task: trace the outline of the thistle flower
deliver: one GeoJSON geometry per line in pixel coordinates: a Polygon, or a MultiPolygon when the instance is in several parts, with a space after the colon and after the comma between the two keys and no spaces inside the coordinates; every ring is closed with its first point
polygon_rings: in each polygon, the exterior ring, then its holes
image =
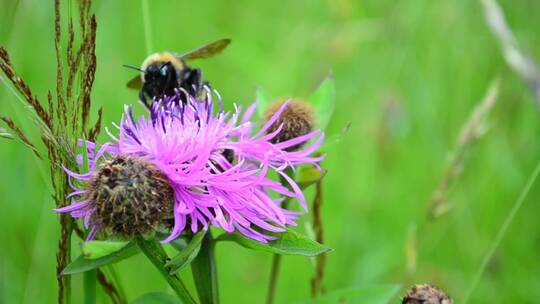
{"type": "MultiPolygon", "coordinates": [[[[120,124],[118,138],[113,136],[113,142],[106,143],[99,148],[93,143],[87,142],[90,171],[84,174],[79,174],[66,170],[71,177],[87,183],[84,189],[75,188],[71,196],[88,197],[93,188],[88,183],[99,169],[97,165],[103,157],[125,155],[143,159],[154,166],[165,175],[173,191],[174,203],[172,213],[174,224],[169,236],[162,242],[168,242],[178,237],[184,230],[189,229],[194,233],[211,225],[221,228],[227,232],[237,231],[248,237],[263,243],[276,238],[268,232],[283,232],[286,225],[294,225],[299,213],[281,208],[282,198],[273,198],[278,195],[297,199],[302,207],[307,210],[305,199],[298,185],[283,171],[307,163],[316,165],[324,158],[310,156],[322,143],[324,136],[319,130],[277,143],[271,141],[281,132],[282,126],[267,134],[269,129],[278,119],[289,103],[285,102],[259,129],[250,120],[256,108],[256,102],[243,113],[236,105],[232,113],[223,110],[221,97],[216,93],[219,100],[219,109],[214,113],[213,95],[209,93],[204,102],[182,92],[153,103],[149,118],[142,116],[135,120],[131,106],[126,108],[120,124]],[[288,187],[270,179],[268,175],[272,171],[282,176],[289,183],[288,187]],[[315,139],[307,148],[296,151],[286,151],[292,147],[306,142],[315,139]],[[183,103],[180,94],[185,94],[187,102],[183,103]]],[[[82,206],[80,202],[56,211],[71,212],[74,217],[84,217],[86,225],[97,231],[103,227],[91,220],[99,201],[91,199],[82,206]]],[[[79,155],[78,162],[83,161],[79,155]]]]}
{"type": "MultiPolygon", "coordinates": [[[[281,131],[276,136],[271,139],[271,142],[276,143],[282,142],[301,136],[305,135],[313,131],[314,125],[314,116],[312,106],[304,101],[297,99],[292,100],[277,102],[270,105],[266,111],[264,116],[268,120],[274,116],[276,112],[282,108],[286,102],[288,103],[282,111],[283,111],[277,120],[268,128],[267,132],[270,133],[275,131],[281,126],[281,131]]],[[[285,150],[292,151],[299,149],[303,143],[289,147],[285,150]]]]}
{"type": "Polygon", "coordinates": [[[80,178],[88,181],[86,190],[82,193],[74,193],[82,195],[82,200],[71,205],[57,210],[59,212],[72,212],[73,217],[85,216],[85,220],[88,225],[93,227],[89,237],[92,238],[97,231],[98,227],[110,231],[115,235],[129,238],[141,234],[147,233],[159,226],[172,209],[174,196],[172,189],[165,175],[152,164],[143,159],[121,154],[103,162],[91,176],[80,178]]]}

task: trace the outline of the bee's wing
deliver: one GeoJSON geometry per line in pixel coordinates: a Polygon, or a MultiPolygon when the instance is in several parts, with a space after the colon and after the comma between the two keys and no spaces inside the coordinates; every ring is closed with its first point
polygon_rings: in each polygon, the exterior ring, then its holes
{"type": "Polygon", "coordinates": [[[179,59],[186,60],[190,60],[202,58],[207,58],[215,55],[219,53],[225,49],[230,43],[232,39],[221,39],[214,42],[210,43],[198,48],[188,52],[180,55],[176,55],[179,59]]]}
{"type": "Polygon", "coordinates": [[[127,83],[127,87],[132,89],[139,90],[141,89],[143,84],[142,85],[142,80],[140,75],[138,75],[133,78],[127,83]]]}

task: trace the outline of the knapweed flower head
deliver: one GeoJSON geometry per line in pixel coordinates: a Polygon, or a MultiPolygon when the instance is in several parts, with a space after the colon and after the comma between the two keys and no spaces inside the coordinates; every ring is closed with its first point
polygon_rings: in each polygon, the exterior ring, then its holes
{"type": "Polygon", "coordinates": [[[131,107],[127,107],[120,123],[118,137],[98,148],[94,143],[87,143],[90,171],[84,174],[67,171],[70,177],[86,183],[83,189],[76,188],[72,195],[84,198],[83,202],[77,202],[56,211],[69,212],[75,217],[84,217],[86,224],[96,231],[103,228],[99,226],[100,222],[92,220],[100,203],[98,199],[88,196],[89,191],[94,191],[89,183],[99,174],[101,160],[122,155],[128,155],[148,162],[165,175],[172,189],[174,202],[171,217],[174,221],[170,234],[163,242],[174,240],[187,229],[195,233],[212,225],[229,232],[237,231],[250,238],[263,242],[276,238],[267,232],[283,232],[286,225],[294,225],[299,212],[291,211],[280,207],[284,197],[297,199],[303,209],[307,210],[305,199],[300,187],[284,172],[288,167],[293,169],[300,164],[312,164],[317,166],[324,156],[312,156],[325,137],[319,130],[277,143],[272,141],[281,131],[283,124],[269,133],[269,129],[278,119],[289,103],[285,101],[267,121],[258,124],[251,121],[257,103],[252,104],[244,113],[237,105],[232,113],[223,110],[221,96],[209,94],[204,100],[180,92],[172,96],[153,102],[149,117],[142,116],[135,120],[131,107]],[[283,185],[269,177],[273,171],[287,181],[287,185],[283,185]],[[288,151],[289,148],[309,141],[310,145],[300,150],[288,151]],[[219,109],[215,110],[213,100],[217,96],[219,100],[219,109]]]}
{"type": "MultiPolygon", "coordinates": [[[[275,102],[268,107],[265,112],[265,118],[269,120],[274,116],[277,111],[281,109],[285,102],[289,103],[283,109],[281,114],[275,122],[269,127],[268,132],[272,132],[281,127],[281,131],[276,136],[271,139],[271,143],[279,143],[301,136],[305,135],[313,131],[315,120],[312,106],[304,101],[299,99],[292,99],[288,100],[275,102]]],[[[305,143],[299,143],[298,145],[292,146],[285,149],[288,151],[293,151],[298,149],[305,143]]]]}

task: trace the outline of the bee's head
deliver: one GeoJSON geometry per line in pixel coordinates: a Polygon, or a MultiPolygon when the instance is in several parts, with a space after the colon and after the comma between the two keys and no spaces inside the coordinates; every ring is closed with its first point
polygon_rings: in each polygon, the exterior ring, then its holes
{"type": "Polygon", "coordinates": [[[148,92],[151,96],[160,96],[164,94],[171,95],[173,91],[178,85],[177,72],[175,68],[171,62],[156,62],[149,65],[146,69],[144,73],[144,79],[145,87],[148,92]]]}

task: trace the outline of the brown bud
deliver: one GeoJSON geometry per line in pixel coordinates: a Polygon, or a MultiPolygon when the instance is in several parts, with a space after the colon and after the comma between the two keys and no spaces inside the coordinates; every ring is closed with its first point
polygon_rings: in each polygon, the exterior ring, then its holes
{"type": "Polygon", "coordinates": [[[401,302],[404,304],[453,304],[453,300],[441,290],[431,285],[427,284],[418,284],[409,289],[406,295],[401,302]]]}
{"type": "Polygon", "coordinates": [[[93,203],[95,207],[89,222],[117,236],[131,238],[137,235],[150,232],[163,222],[165,216],[172,211],[174,199],[173,191],[166,176],[152,164],[142,159],[125,155],[118,155],[100,165],[98,170],[91,179],[87,196],[93,203]]]}
{"type": "MultiPolygon", "coordinates": [[[[283,124],[281,131],[270,141],[274,143],[279,143],[310,133],[314,128],[314,118],[313,109],[311,105],[299,99],[292,99],[283,111],[278,119],[272,125],[267,132],[270,133],[278,129],[281,124],[283,124]]],[[[270,105],[266,111],[264,116],[265,120],[269,120],[280,108],[284,101],[280,101],[270,105]]],[[[293,151],[299,149],[303,144],[301,144],[286,149],[289,151],[293,151]]]]}

